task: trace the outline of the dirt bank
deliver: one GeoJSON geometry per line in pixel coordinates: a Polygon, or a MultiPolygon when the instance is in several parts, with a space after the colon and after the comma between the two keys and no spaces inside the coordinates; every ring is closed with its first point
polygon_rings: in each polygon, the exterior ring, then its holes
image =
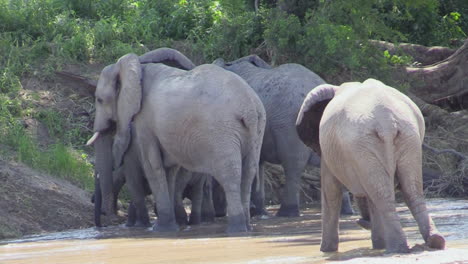
{"type": "Polygon", "coordinates": [[[91,227],[93,224],[93,207],[90,201],[90,194],[71,184],[63,180],[33,170],[21,164],[9,161],[0,160],[0,239],[23,236],[29,234],[45,232],[60,231],[70,229],[91,227]]]}

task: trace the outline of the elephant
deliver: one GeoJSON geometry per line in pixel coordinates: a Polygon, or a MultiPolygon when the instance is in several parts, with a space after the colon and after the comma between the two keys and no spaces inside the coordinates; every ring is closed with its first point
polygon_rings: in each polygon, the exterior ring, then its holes
{"type": "MultiPolygon", "coordinates": [[[[147,184],[146,179],[141,173],[142,167],[134,162],[138,161],[137,150],[133,151],[129,143],[129,150],[125,158],[129,160],[126,167],[121,164],[117,167],[114,167],[114,157],[109,153],[113,153],[112,148],[116,131],[115,122],[112,122],[107,130],[101,132],[98,140],[94,139],[88,141],[87,146],[94,142],[95,158],[95,191],[94,195],[95,217],[95,223],[97,227],[101,226],[101,215],[106,215],[112,221],[116,214],[117,208],[117,201],[118,195],[126,180],[126,175],[132,177],[130,180],[130,192],[135,188],[136,193],[132,195],[138,201],[143,201],[145,196],[151,193],[147,184]],[[137,192],[144,189],[146,192],[137,192]],[[138,185],[133,188],[133,184],[138,185]]],[[[195,66],[191,61],[181,53],[174,49],[160,48],[158,54],[154,53],[150,56],[147,54],[139,57],[140,63],[152,63],[152,60],[185,70],[192,70],[195,66]]],[[[143,213],[143,210],[147,210],[145,206],[140,203],[140,207],[135,209],[135,204],[131,202],[129,208],[127,226],[144,226],[149,224],[149,218],[145,217],[148,213],[143,213]]]]}
{"type": "Polygon", "coordinates": [[[422,146],[425,130],[424,119],[419,109],[408,97],[397,90],[375,79],[369,79],[363,82],[351,82],[340,85],[323,84],[309,92],[302,105],[297,118],[296,127],[301,140],[321,156],[322,238],[320,251],[327,252],[338,250],[338,227],[341,196],[341,189],[343,185],[357,198],[366,199],[371,221],[371,240],[374,249],[386,249],[387,253],[400,252],[409,252],[408,244],[396,211],[395,200],[395,183],[399,184],[405,201],[417,223],[421,234],[427,245],[432,248],[441,249],[445,248],[445,239],[437,230],[427,210],[424,198],[422,182],[422,146]]]}
{"type": "MultiPolygon", "coordinates": [[[[191,224],[189,225],[200,224],[202,215],[205,222],[210,222],[214,221],[214,210],[211,199],[203,189],[208,176],[201,174],[193,174],[182,168],[178,168],[177,175],[172,180],[168,180],[171,194],[174,198],[176,219],[178,224],[183,225],[191,224]],[[184,197],[188,197],[192,202],[192,207],[190,217],[190,221],[187,221],[187,216],[182,201],[184,197]],[[202,202],[207,203],[206,210],[202,213],[202,202]],[[189,193],[184,196],[185,189],[189,193]]],[[[136,147],[132,143],[133,137],[123,158],[123,162],[119,168],[113,170],[113,182],[114,202],[116,201],[122,187],[126,183],[131,196],[131,200],[129,204],[126,227],[146,227],[150,226],[150,221],[148,211],[145,204],[145,197],[151,194],[148,183],[143,171],[136,147]]],[[[99,182],[95,187],[100,188],[99,182]]],[[[99,217],[96,217],[97,221],[101,221],[99,217]]],[[[101,214],[97,211],[96,216],[101,214]]],[[[157,210],[155,207],[155,212],[157,215],[157,210]]],[[[97,166],[103,166],[98,163],[97,166]]],[[[109,145],[113,145],[111,141],[109,145]]],[[[100,193],[97,189],[96,193],[100,193]]],[[[100,224],[95,225],[100,226],[100,224]]]]}
{"type": "Polygon", "coordinates": [[[202,222],[214,222],[214,207],[211,192],[211,176],[206,174],[192,173],[182,168],[181,168],[178,173],[174,190],[174,197],[176,220],[179,225],[196,225],[202,222]],[[192,204],[190,216],[188,219],[183,202],[184,197],[190,199],[192,204]]]}
{"type": "Polygon", "coordinates": [[[139,57],[134,54],[128,54],[122,57],[114,64],[105,67],[100,75],[95,94],[96,111],[93,129],[95,133],[87,143],[90,144],[99,139],[99,135],[115,123],[116,130],[112,147],[114,167],[119,168],[132,137],[140,158],[142,167],[157,205],[158,213],[158,220],[152,229],[156,231],[177,231],[179,228],[175,218],[173,199],[169,194],[168,179],[179,166],[192,172],[213,175],[224,188],[227,198],[228,223],[227,232],[244,232],[250,229],[249,201],[252,182],[258,171],[261,146],[265,128],[266,114],[262,103],[256,94],[242,78],[215,65],[209,64],[198,66],[188,71],[155,62],[157,57],[169,49],[158,49],[139,57]],[[129,127],[132,121],[135,135],[131,135],[129,127]]]}
{"type": "MultiPolygon", "coordinates": [[[[316,74],[303,66],[298,64],[284,64],[274,68],[256,55],[250,55],[226,64],[223,59],[217,59],[213,63],[239,75],[248,83],[261,99],[267,113],[267,121],[261,154],[260,177],[257,187],[258,191],[252,194],[256,214],[265,214],[264,203],[263,164],[267,162],[275,164],[281,164],[284,169],[286,181],[281,200],[281,206],[277,213],[278,216],[299,216],[299,189],[301,175],[307,165],[314,166],[318,156],[303,144],[296,132],[295,125],[296,117],[305,96],[308,92],[318,85],[326,82],[316,74]]],[[[354,214],[347,191],[343,198],[344,203],[343,214],[354,214]]],[[[215,208],[220,207],[215,204],[215,208]]]]}

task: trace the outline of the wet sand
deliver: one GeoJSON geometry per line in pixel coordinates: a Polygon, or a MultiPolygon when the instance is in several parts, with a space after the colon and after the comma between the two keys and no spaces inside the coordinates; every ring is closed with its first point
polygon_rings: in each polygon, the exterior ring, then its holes
{"type": "MultiPolygon", "coordinates": [[[[363,263],[468,263],[468,200],[429,200],[429,209],[438,228],[447,240],[447,249],[442,251],[430,251],[423,249],[411,254],[384,254],[384,250],[371,250],[370,231],[362,229],[355,224],[358,216],[343,217],[340,222],[340,238],[339,253],[323,253],[319,251],[320,243],[320,209],[315,207],[304,210],[302,217],[290,218],[271,217],[267,219],[253,219],[253,231],[239,236],[227,236],[224,232],[226,219],[219,219],[216,223],[187,228],[175,234],[157,234],[148,229],[131,229],[119,226],[96,229],[95,228],[34,236],[12,241],[0,241],[0,263],[166,263],[321,263],[326,262],[363,263]]],[[[408,237],[410,247],[424,243],[416,225],[406,206],[398,207],[403,226],[408,237]]],[[[269,208],[270,213],[274,214],[275,208],[269,208]]]]}

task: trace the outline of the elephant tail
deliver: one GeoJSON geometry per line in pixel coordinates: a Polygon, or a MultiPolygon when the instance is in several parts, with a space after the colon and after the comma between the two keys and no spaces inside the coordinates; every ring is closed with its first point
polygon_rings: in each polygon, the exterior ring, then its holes
{"type": "Polygon", "coordinates": [[[395,149],[395,140],[400,134],[398,129],[396,126],[388,127],[388,126],[384,128],[380,126],[378,126],[375,131],[378,139],[382,142],[384,148],[382,153],[383,157],[380,157],[381,164],[383,164],[388,175],[392,177],[395,175],[396,164],[395,149]]]}

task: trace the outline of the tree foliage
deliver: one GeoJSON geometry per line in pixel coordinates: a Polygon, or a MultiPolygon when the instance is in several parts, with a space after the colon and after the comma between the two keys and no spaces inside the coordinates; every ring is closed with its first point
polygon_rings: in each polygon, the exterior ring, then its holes
{"type": "MultiPolygon", "coordinates": [[[[108,63],[131,51],[138,54],[163,46],[184,47],[184,52],[193,57],[200,63],[209,63],[220,56],[229,61],[255,52],[275,65],[290,62],[301,63],[334,84],[348,79],[359,80],[375,76],[391,84],[393,80],[387,77],[387,70],[395,65],[412,63],[412,57],[391,55],[370,45],[368,40],[384,40],[394,42],[408,42],[425,45],[460,46],[468,31],[468,1],[463,0],[256,0],[60,0],[0,0],[0,135],[2,144],[13,145],[25,151],[21,156],[33,164],[39,162],[39,152],[27,137],[19,121],[31,115],[44,116],[27,108],[30,103],[19,97],[22,88],[21,78],[31,74],[40,78],[48,78],[66,62],[81,63],[108,63]]],[[[73,140],[67,140],[66,145],[77,145],[73,140]]]]}

